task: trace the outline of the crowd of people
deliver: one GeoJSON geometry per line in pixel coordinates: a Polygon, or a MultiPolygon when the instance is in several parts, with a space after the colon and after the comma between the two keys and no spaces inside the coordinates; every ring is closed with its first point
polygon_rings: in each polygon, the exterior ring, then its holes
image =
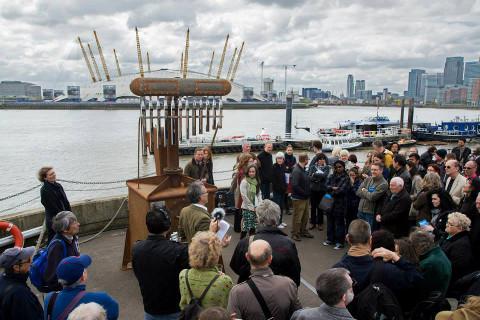
{"type": "MultiPolygon", "coordinates": [[[[145,319],[371,319],[372,312],[383,312],[417,319],[429,312],[439,319],[473,319],[480,316],[480,158],[477,150],[473,154],[462,139],[452,151],[432,147],[420,155],[415,147],[402,151],[397,143],[387,147],[377,140],[362,167],[355,155],[343,150],[335,149],[330,157],[323,153],[321,141],[312,141],[312,148],[315,154],[310,161],[308,153],[293,154],[292,146],[274,154],[271,143],[265,143],[264,150],[256,156],[246,143],[236,162],[230,190],[235,196],[235,206],[242,217],[240,239],[228,264],[238,277],[237,283],[223,271],[227,262],[221,251],[231,242],[231,236],[219,236],[219,221],[207,211],[208,194],[204,183],[214,183],[212,154],[209,149],[197,149],[183,172],[195,179],[188,187],[186,197],[191,204],[180,211],[178,223],[178,242],[169,238],[172,221],[171,213],[160,203],[153,203],[146,216],[147,239],[137,242],[133,248],[132,265],[142,295],[145,319]],[[320,241],[336,250],[349,246],[345,255],[329,269],[319,273],[314,289],[323,303],[318,308],[302,308],[298,295],[302,268],[295,242],[313,238],[312,230],[322,230],[326,223],[326,238],[320,241]],[[290,236],[285,231],[284,214],[292,214],[290,236]],[[460,307],[453,311],[445,298],[457,298],[460,307]]],[[[119,304],[106,292],[87,292],[88,268],[92,263],[91,257],[80,253],[78,238],[80,225],[51,166],[39,170],[39,180],[43,182],[40,199],[45,207],[49,245],[33,258],[35,249],[31,247],[6,249],[0,256],[0,266],[6,270],[0,278],[0,319],[118,319],[119,304]],[[27,282],[29,274],[38,290],[44,294],[43,308],[27,282]]]]}

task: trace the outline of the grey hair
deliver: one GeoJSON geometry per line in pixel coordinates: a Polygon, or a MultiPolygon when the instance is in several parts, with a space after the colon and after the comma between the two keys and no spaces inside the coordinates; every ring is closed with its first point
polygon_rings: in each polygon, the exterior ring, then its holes
{"type": "Polygon", "coordinates": [[[191,203],[198,203],[202,194],[202,191],[203,183],[199,181],[194,181],[196,182],[192,182],[188,187],[186,193],[187,197],[191,203]]]}
{"type": "Polygon", "coordinates": [[[347,275],[349,275],[349,271],[344,268],[332,268],[325,271],[320,274],[316,281],[316,290],[318,295],[323,302],[329,306],[334,306],[338,304],[341,300],[343,296],[352,286],[348,280],[347,275]]]}
{"type": "Polygon", "coordinates": [[[403,189],[404,185],[404,180],[400,177],[395,177],[391,179],[390,183],[392,183],[392,182],[398,186],[402,187],[403,189]]]}
{"type": "Polygon", "coordinates": [[[257,256],[252,254],[251,251],[252,244],[256,242],[257,241],[263,241],[265,240],[257,240],[252,242],[249,246],[248,251],[249,261],[252,266],[260,266],[264,264],[272,255],[272,249],[269,243],[265,241],[267,244],[266,248],[265,249],[262,253],[261,255],[257,255],[257,256]]]}
{"type": "Polygon", "coordinates": [[[99,304],[94,302],[88,303],[83,303],[77,306],[69,315],[67,320],[106,320],[107,318],[106,310],[99,304]]]}
{"type": "Polygon", "coordinates": [[[52,229],[57,233],[61,233],[67,230],[72,223],[78,221],[78,220],[74,213],[70,211],[61,211],[53,218],[52,223],[52,229]]]}
{"type": "Polygon", "coordinates": [[[463,231],[470,231],[471,221],[466,215],[459,212],[453,212],[448,215],[448,221],[456,222],[455,225],[463,231]]]}
{"type": "Polygon", "coordinates": [[[58,281],[62,286],[64,288],[74,288],[78,286],[79,285],[83,284],[83,282],[82,278],[79,278],[78,280],[73,283],[69,284],[68,281],[67,281],[63,279],[58,279],[58,281]]]}
{"type": "Polygon", "coordinates": [[[259,224],[266,226],[276,226],[279,224],[281,208],[274,202],[270,200],[266,199],[260,203],[256,209],[256,213],[258,218],[259,224]]]}
{"type": "Polygon", "coordinates": [[[423,255],[433,248],[435,244],[434,241],[434,235],[433,235],[429,232],[421,230],[416,230],[410,234],[409,238],[413,246],[418,257],[422,256],[423,255]]]}

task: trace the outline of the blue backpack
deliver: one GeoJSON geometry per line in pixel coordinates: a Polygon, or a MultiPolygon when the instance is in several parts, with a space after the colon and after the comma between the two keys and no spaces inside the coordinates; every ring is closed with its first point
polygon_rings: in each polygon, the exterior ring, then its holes
{"type": "Polygon", "coordinates": [[[46,289],[46,285],[44,279],[44,275],[47,265],[47,259],[49,250],[53,243],[58,242],[62,244],[63,250],[63,256],[66,257],[67,255],[67,250],[66,245],[63,240],[57,239],[53,239],[46,248],[39,250],[37,254],[33,258],[32,263],[30,267],[29,277],[31,282],[38,290],[42,292],[46,289]]]}

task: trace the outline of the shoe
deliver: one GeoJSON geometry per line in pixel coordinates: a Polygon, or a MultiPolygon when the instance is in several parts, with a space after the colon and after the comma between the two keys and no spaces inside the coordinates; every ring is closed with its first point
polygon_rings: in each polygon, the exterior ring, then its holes
{"type": "Polygon", "coordinates": [[[282,225],[283,227],[287,227],[287,224],[283,222],[279,225],[282,225]]]}
{"type": "Polygon", "coordinates": [[[326,246],[333,245],[333,242],[332,242],[328,240],[327,240],[323,242],[323,245],[326,246]]]}
{"type": "Polygon", "coordinates": [[[321,225],[317,225],[317,230],[319,231],[323,231],[323,226],[321,225]]]}
{"type": "Polygon", "coordinates": [[[333,249],[335,250],[339,250],[344,248],[344,245],[339,243],[337,243],[333,249]]]}
{"type": "Polygon", "coordinates": [[[292,235],[292,239],[295,241],[302,241],[299,235],[292,235]]]}
{"type": "Polygon", "coordinates": [[[304,232],[306,233],[302,233],[301,236],[301,237],[308,238],[314,238],[314,236],[308,232],[304,232]]]}
{"type": "Polygon", "coordinates": [[[317,227],[316,226],[315,224],[311,224],[309,228],[309,230],[313,230],[317,227]]]}
{"type": "Polygon", "coordinates": [[[281,224],[276,227],[279,229],[283,229],[286,227],[282,224],[281,224]]]}

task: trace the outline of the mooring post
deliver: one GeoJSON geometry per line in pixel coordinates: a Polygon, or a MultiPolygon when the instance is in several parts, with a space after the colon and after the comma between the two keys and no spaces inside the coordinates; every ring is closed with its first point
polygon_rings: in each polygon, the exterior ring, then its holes
{"type": "Polygon", "coordinates": [[[405,103],[405,99],[402,99],[401,101],[401,105],[400,122],[400,129],[402,129],[404,124],[404,113],[405,103]]]}
{"type": "Polygon", "coordinates": [[[287,95],[286,100],[286,119],[285,136],[286,138],[290,138],[291,137],[292,117],[293,97],[293,95],[287,95]]]}
{"type": "Polygon", "coordinates": [[[414,103],[413,99],[409,99],[408,117],[407,124],[407,128],[411,130],[412,130],[413,126],[414,112],[414,103]]]}

